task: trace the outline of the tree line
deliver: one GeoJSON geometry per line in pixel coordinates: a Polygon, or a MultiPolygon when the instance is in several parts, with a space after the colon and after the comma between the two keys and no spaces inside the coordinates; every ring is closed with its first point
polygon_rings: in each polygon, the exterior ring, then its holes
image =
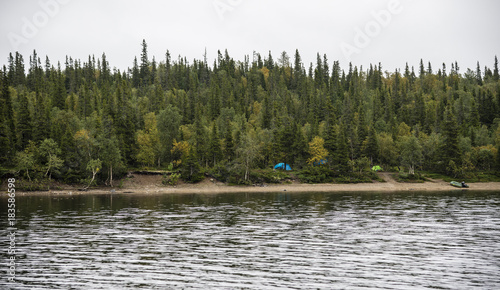
{"type": "Polygon", "coordinates": [[[437,69],[422,60],[416,70],[406,64],[405,70],[385,71],[380,63],[358,68],[350,63],[347,72],[341,68],[339,61],[329,62],[326,55],[317,54],[317,63],[305,66],[297,49],[293,58],[283,51],[275,61],[270,51],[266,57],[256,53],[241,60],[234,60],[227,51],[218,53],[213,63],[209,64],[205,54],[203,59],[190,61],[180,56],[175,61],[167,50],[163,60],[148,57],[147,43],[143,40],[140,58],[134,58],[132,67],[124,71],[112,69],[104,53],[99,59],[91,55],[85,62],[67,56],[63,67],[52,64],[47,56],[43,63],[35,50],[30,56],[27,68],[23,56],[17,52],[8,56],[8,65],[0,70],[0,159],[3,169],[14,169],[25,179],[53,178],[66,182],[81,182],[95,179],[108,184],[131,168],[167,168],[180,170],[184,179],[194,181],[201,179],[204,171],[227,180],[228,176],[240,181],[248,181],[254,168],[270,168],[277,163],[289,164],[293,169],[305,169],[315,166],[324,168],[329,175],[348,175],[376,165],[401,169],[413,173],[417,170],[439,172],[455,176],[463,176],[476,171],[498,171],[500,164],[500,85],[497,57],[492,68],[478,66],[475,70],[462,71],[455,61],[448,70],[445,63],[437,69]]]}

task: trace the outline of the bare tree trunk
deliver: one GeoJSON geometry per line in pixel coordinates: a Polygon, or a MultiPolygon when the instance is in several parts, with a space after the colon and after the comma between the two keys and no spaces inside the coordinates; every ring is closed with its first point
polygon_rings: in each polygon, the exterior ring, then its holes
{"type": "Polygon", "coordinates": [[[250,166],[248,158],[247,157],[245,164],[246,162],[245,166],[246,164],[245,169],[245,180],[246,182],[249,178],[249,168],[250,166]]]}
{"type": "Polygon", "coordinates": [[[112,164],[110,164],[110,186],[113,187],[113,175],[112,168],[112,164]]]}
{"type": "Polygon", "coordinates": [[[98,171],[93,171],[92,174],[92,178],[89,184],[84,188],[85,190],[88,189],[93,182],[95,178],[95,176],[97,172],[98,171]]]}

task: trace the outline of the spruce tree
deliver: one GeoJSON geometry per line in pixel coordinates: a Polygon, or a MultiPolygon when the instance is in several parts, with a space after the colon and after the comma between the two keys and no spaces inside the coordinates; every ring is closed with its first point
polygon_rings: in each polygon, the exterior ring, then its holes
{"type": "Polygon", "coordinates": [[[476,75],[476,80],[478,85],[481,86],[483,85],[483,83],[481,71],[479,62],[477,62],[476,75]]]}
{"type": "Polygon", "coordinates": [[[265,62],[265,66],[271,71],[273,70],[274,66],[274,61],[272,57],[271,51],[269,51],[268,58],[265,62]]]}
{"type": "Polygon", "coordinates": [[[38,90],[35,93],[35,111],[33,121],[33,140],[36,142],[42,142],[45,138],[49,137],[49,122],[47,116],[47,112],[46,108],[45,103],[42,96],[38,90]]]}
{"type": "Polygon", "coordinates": [[[493,76],[493,80],[497,82],[499,79],[499,75],[498,60],[496,55],[495,58],[494,67],[493,76]]]}
{"type": "MultiPolygon", "coordinates": [[[[207,149],[208,141],[207,143],[208,138],[206,130],[201,118],[201,113],[197,113],[195,119],[193,126],[194,126],[194,154],[197,159],[198,157],[198,162],[201,163],[208,162],[207,155],[207,149]]],[[[197,110],[198,112],[201,110],[197,110]]]]}
{"type": "Polygon", "coordinates": [[[267,92],[266,91],[263,102],[262,115],[262,128],[264,129],[268,129],[271,127],[272,115],[272,105],[269,99],[267,92]]]}
{"type": "Polygon", "coordinates": [[[18,137],[18,149],[24,149],[28,145],[30,140],[32,140],[32,129],[31,116],[28,108],[29,104],[26,94],[22,93],[19,96],[19,111],[17,121],[18,119],[17,127],[18,137]]]}
{"type": "Polygon", "coordinates": [[[419,77],[422,81],[425,75],[425,71],[423,61],[421,58],[420,62],[419,73],[419,77]]]}
{"type": "Polygon", "coordinates": [[[290,152],[292,156],[292,160],[291,160],[294,165],[296,165],[297,161],[300,160],[301,161],[305,159],[307,144],[307,143],[302,133],[302,131],[298,122],[294,121],[293,124],[293,134],[294,132],[292,145],[290,149],[290,152]]]}
{"type": "Polygon", "coordinates": [[[335,152],[333,157],[334,163],[340,173],[345,173],[349,172],[349,163],[350,159],[349,157],[350,155],[348,141],[345,126],[340,126],[338,136],[337,141],[338,139],[337,151],[335,152]]]}
{"type": "Polygon", "coordinates": [[[132,84],[135,88],[139,87],[139,86],[141,82],[141,78],[137,60],[137,57],[135,57],[133,62],[133,66],[131,71],[132,77],[132,84]]]}
{"type": "Polygon", "coordinates": [[[235,144],[233,140],[232,131],[232,126],[228,120],[227,123],[228,121],[224,142],[224,149],[223,154],[224,152],[224,157],[229,161],[233,160],[235,153],[236,148],[235,144]]]}
{"type": "Polygon", "coordinates": [[[375,130],[373,126],[369,129],[369,134],[366,141],[366,145],[364,148],[364,152],[365,156],[369,158],[372,164],[378,162],[379,148],[379,147],[375,130]]]}
{"type": "Polygon", "coordinates": [[[365,112],[363,106],[364,105],[361,105],[359,111],[359,117],[357,129],[357,135],[359,143],[361,143],[362,144],[366,139],[368,135],[366,121],[365,112]]]}
{"type": "Polygon", "coordinates": [[[52,82],[54,83],[54,87],[52,103],[52,107],[56,107],[62,110],[66,109],[65,108],[66,95],[65,82],[65,78],[61,71],[61,70],[59,65],[57,72],[52,75],[53,79],[52,82]]]}
{"type": "Polygon", "coordinates": [[[210,163],[214,166],[215,166],[222,156],[222,152],[220,144],[220,140],[218,134],[217,125],[216,127],[216,122],[213,122],[212,128],[209,140],[209,145],[210,163]]]}
{"type": "Polygon", "coordinates": [[[443,129],[444,141],[441,150],[442,170],[448,174],[452,173],[450,170],[451,167],[460,165],[461,155],[460,149],[458,145],[458,126],[455,115],[453,113],[451,107],[448,106],[445,111],[445,116],[444,120],[443,129]]]}
{"type": "Polygon", "coordinates": [[[298,88],[302,78],[303,74],[303,66],[300,54],[298,50],[299,49],[296,49],[294,61],[293,78],[292,87],[293,89],[297,89],[298,88]]]}
{"type": "Polygon", "coordinates": [[[281,161],[279,161],[291,166],[293,163],[295,157],[290,150],[293,148],[294,138],[296,133],[291,119],[286,117],[286,120],[282,123],[284,123],[281,127],[278,134],[279,152],[280,153],[281,161]]]}
{"type": "Polygon", "coordinates": [[[149,64],[147,48],[147,44],[145,40],[143,38],[142,46],[141,61],[139,75],[141,81],[141,85],[146,86],[150,84],[151,80],[149,68],[149,64]]]}
{"type": "Polygon", "coordinates": [[[15,70],[14,81],[13,85],[16,86],[25,84],[25,72],[23,56],[18,52],[16,52],[15,61],[15,70]]]}
{"type": "Polygon", "coordinates": [[[334,125],[331,121],[329,125],[328,123],[325,133],[325,136],[324,141],[325,139],[324,148],[328,150],[329,154],[329,165],[332,166],[335,161],[333,159],[333,155],[334,157],[338,148],[338,130],[338,126],[334,125]]]}

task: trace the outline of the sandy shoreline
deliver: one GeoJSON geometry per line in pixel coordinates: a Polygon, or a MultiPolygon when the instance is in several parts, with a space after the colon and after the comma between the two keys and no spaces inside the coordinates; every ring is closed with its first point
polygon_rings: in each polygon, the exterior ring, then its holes
{"type": "Polygon", "coordinates": [[[108,194],[112,193],[117,194],[203,194],[236,193],[243,192],[247,193],[297,192],[384,192],[407,191],[454,191],[458,190],[479,191],[500,191],[500,182],[471,183],[469,189],[464,189],[453,187],[447,182],[440,180],[434,180],[421,183],[398,183],[388,174],[381,174],[381,177],[387,182],[381,182],[350,184],[303,184],[299,183],[285,184],[270,184],[259,186],[232,186],[207,179],[197,184],[183,184],[176,186],[163,186],[157,177],[134,178],[123,184],[122,188],[101,188],[91,189],[87,191],[80,191],[76,188],[67,188],[59,190],[25,192],[17,191],[16,195],[68,195],[73,194],[77,195],[88,194],[108,194]]]}

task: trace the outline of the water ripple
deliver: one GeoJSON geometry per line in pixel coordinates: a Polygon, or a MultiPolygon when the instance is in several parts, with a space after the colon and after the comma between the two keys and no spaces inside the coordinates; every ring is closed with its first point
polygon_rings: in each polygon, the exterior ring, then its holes
{"type": "MultiPolygon", "coordinates": [[[[104,197],[72,197],[71,204],[64,198],[38,198],[36,204],[21,200],[19,207],[26,206],[18,215],[17,283],[12,285],[0,280],[0,286],[15,289],[166,289],[191,288],[246,289],[377,288],[392,289],[415,288],[469,289],[476,288],[500,288],[500,193],[450,195],[436,194],[350,195],[303,193],[305,194],[232,195],[177,197],[124,196],[104,197]]],[[[6,217],[3,211],[0,217],[5,222],[6,217]]],[[[7,247],[3,239],[1,247],[7,247]]]]}

